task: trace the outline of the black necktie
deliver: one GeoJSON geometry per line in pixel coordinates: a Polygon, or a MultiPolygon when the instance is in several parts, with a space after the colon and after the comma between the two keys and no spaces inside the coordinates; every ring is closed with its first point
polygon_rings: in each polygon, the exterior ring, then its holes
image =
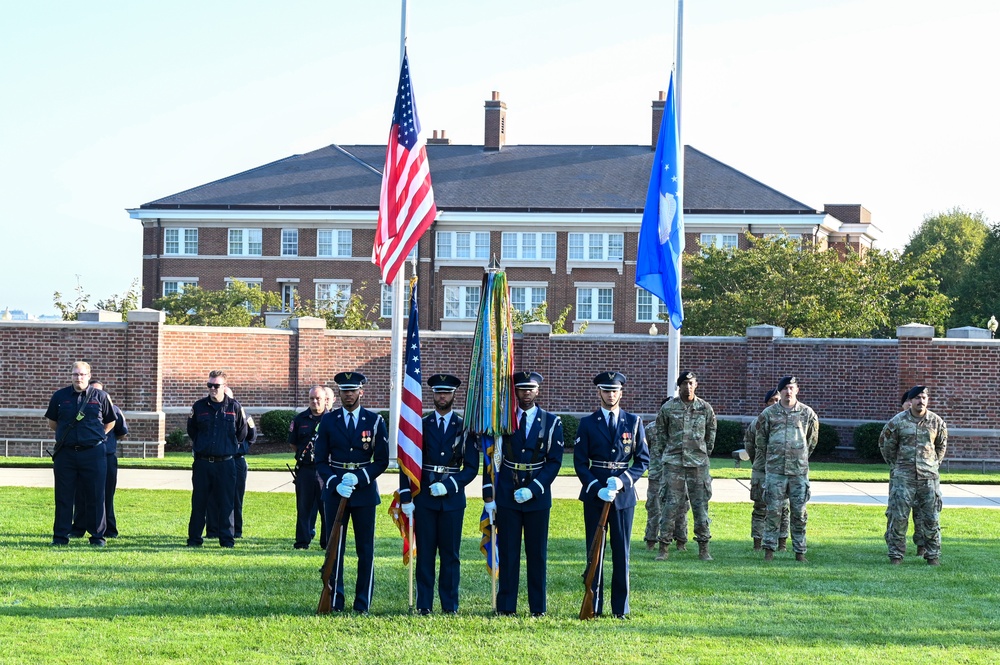
{"type": "Polygon", "coordinates": [[[445,432],[445,420],[443,416],[439,416],[439,420],[438,425],[439,434],[443,437],[445,432]]]}
{"type": "Polygon", "coordinates": [[[611,412],[608,417],[608,425],[609,433],[613,442],[616,438],[617,430],[615,422],[615,413],[611,412]]]}
{"type": "Polygon", "coordinates": [[[348,412],[347,415],[348,426],[347,427],[348,436],[353,437],[355,433],[355,425],[353,413],[348,412]]]}
{"type": "Polygon", "coordinates": [[[522,436],[527,440],[527,421],[526,412],[522,412],[519,425],[519,429],[522,433],[522,436]]]}

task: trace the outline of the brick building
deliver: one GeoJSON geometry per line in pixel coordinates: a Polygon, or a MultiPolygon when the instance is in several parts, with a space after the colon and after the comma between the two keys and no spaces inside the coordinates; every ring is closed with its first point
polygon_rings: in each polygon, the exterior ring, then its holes
{"type": "MultiPolygon", "coordinates": [[[[506,106],[497,93],[485,105],[485,137],[483,146],[453,145],[442,130],[429,138],[427,148],[439,216],[415,252],[423,329],[461,332],[473,328],[483,269],[495,255],[509,276],[514,307],[526,311],[546,301],[550,320],[570,304],[573,308],[566,327],[578,330],[586,321],[588,333],[640,333],[657,320],[663,304],[633,285],[638,234],[655,146],[585,145],[506,145],[506,106]]],[[[141,205],[128,213],[143,224],[143,305],[192,284],[216,291],[233,277],[281,294],[285,313],[296,298],[339,304],[357,292],[379,309],[381,327],[389,327],[392,299],[371,260],[385,146],[334,144],[303,155],[296,155],[141,205]]],[[[788,233],[824,247],[868,249],[880,234],[861,205],[828,205],[820,212],[687,145],[685,146],[684,199],[687,251],[698,251],[698,243],[743,247],[745,231],[757,235],[788,233]]],[[[652,138],[656,138],[664,101],[653,101],[652,138]]],[[[266,317],[272,327],[288,316],[279,313],[266,317]]]]}

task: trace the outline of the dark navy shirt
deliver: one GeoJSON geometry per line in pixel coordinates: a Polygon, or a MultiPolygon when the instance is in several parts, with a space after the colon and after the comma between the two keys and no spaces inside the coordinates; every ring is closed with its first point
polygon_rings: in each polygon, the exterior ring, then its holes
{"type": "Polygon", "coordinates": [[[314,415],[309,408],[295,415],[290,424],[289,430],[288,443],[295,446],[295,458],[300,464],[304,463],[308,464],[314,462],[314,460],[303,460],[302,457],[304,451],[316,433],[319,423],[325,414],[314,415]]]}
{"type": "Polygon", "coordinates": [[[127,423],[122,412],[117,405],[113,405],[113,410],[116,416],[116,423],[114,428],[107,435],[105,446],[107,455],[116,454],[117,450],[117,442],[118,438],[126,436],[129,431],[127,423]]]}
{"type": "Polygon", "coordinates": [[[194,403],[187,425],[187,431],[193,443],[193,451],[195,455],[217,456],[230,456],[239,454],[239,442],[245,440],[249,434],[243,408],[239,402],[227,396],[222,402],[213,402],[209,396],[194,403]]]}
{"type": "Polygon", "coordinates": [[[110,396],[102,390],[91,389],[89,399],[84,392],[77,392],[73,386],[68,386],[55,392],[52,396],[45,414],[46,418],[57,423],[55,435],[56,441],[68,446],[93,446],[102,442],[106,439],[105,424],[117,421],[110,396]],[[77,420],[77,416],[82,407],[83,419],[77,420]],[[86,404],[81,403],[86,399],[86,404]]]}

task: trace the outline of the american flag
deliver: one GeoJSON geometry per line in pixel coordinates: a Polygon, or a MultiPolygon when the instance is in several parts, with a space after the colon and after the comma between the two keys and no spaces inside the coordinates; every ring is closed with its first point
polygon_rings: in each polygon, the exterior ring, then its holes
{"type": "Polygon", "coordinates": [[[405,350],[406,356],[398,434],[398,463],[409,480],[410,494],[403,497],[405,501],[412,501],[412,497],[419,493],[422,462],[422,390],[417,298],[417,290],[413,287],[411,297],[411,304],[405,350]]]}
{"type": "Polygon", "coordinates": [[[420,137],[420,126],[409,73],[408,58],[404,50],[397,94],[387,149],[380,194],[379,213],[372,261],[380,266],[384,283],[391,284],[410,251],[433,221],[437,212],[434,200],[424,140],[420,137]]]}

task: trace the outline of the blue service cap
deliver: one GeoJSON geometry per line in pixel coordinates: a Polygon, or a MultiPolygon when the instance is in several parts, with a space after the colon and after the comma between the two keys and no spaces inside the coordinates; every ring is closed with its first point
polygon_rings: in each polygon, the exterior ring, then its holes
{"type": "Polygon", "coordinates": [[[623,373],[615,371],[605,371],[594,377],[593,382],[600,390],[620,390],[628,378],[623,373]]]}
{"type": "Polygon", "coordinates": [[[427,385],[436,393],[446,393],[455,392],[462,382],[458,377],[448,374],[434,374],[427,379],[427,385]]]}
{"type": "Polygon", "coordinates": [[[350,391],[359,389],[367,383],[367,379],[364,374],[355,371],[353,372],[341,372],[335,375],[334,380],[340,390],[345,390],[350,391]]]}
{"type": "Polygon", "coordinates": [[[536,372],[520,371],[522,372],[515,372],[512,376],[513,383],[515,388],[538,388],[543,379],[542,375],[536,372]]]}

